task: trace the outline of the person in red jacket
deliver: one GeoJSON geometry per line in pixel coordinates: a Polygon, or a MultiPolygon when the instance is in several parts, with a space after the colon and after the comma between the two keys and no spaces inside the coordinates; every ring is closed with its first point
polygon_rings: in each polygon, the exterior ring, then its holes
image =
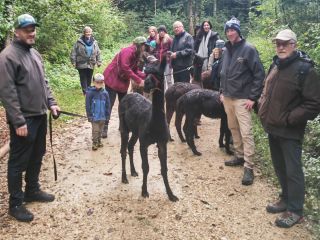
{"type": "MultiPolygon", "coordinates": [[[[147,41],[145,37],[139,36],[134,39],[132,44],[120,50],[120,52],[115,56],[110,64],[106,68],[103,73],[104,77],[105,87],[108,93],[110,98],[110,102],[111,106],[110,111],[111,113],[117,94],[119,102],[126,95],[130,84],[130,80],[132,80],[139,86],[143,87],[144,83],[145,74],[139,70],[138,65],[140,59],[145,50],[145,46],[147,41]]],[[[102,134],[102,138],[106,138],[108,129],[109,120],[106,120],[102,134]]]]}

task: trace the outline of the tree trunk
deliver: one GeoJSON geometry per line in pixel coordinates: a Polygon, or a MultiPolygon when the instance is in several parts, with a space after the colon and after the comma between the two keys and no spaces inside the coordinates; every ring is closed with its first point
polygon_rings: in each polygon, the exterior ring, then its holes
{"type": "Polygon", "coordinates": [[[217,14],[217,0],[213,0],[213,16],[215,16],[216,18],[217,14]]]}
{"type": "MultiPolygon", "coordinates": [[[[10,25],[8,26],[13,26],[13,8],[15,0],[5,0],[4,2],[3,17],[5,21],[10,25]]],[[[1,51],[10,43],[11,39],[11,35],[13,31],[12,29],[7,29],[6,33],[5,34],[1,39],[0,46],[0,51],[1,51]]]]}
{"type": "Polygon", "coordinates": [[[188,0],[188,11],[189,27],[189,33],[193,33],[194,26],[193,23],[194,16],[193,15],[193,2],[192,0],[188,0]]]}

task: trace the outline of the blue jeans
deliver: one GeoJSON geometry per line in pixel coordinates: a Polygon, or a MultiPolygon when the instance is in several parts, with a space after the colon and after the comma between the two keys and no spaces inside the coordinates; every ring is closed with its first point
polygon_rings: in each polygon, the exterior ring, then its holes
{"type": "Polygon", "coordinates": [[[303,215],[303,210],[305,191],[305,187],[304,174],[302,168],[301,156],[302,154],[302,140],[288,139],[270,134],[269,135],[269,142],[272,160],[274,168],[282,190],[280,197],[287,203],[287,210],[301,216],[303,215]]]}

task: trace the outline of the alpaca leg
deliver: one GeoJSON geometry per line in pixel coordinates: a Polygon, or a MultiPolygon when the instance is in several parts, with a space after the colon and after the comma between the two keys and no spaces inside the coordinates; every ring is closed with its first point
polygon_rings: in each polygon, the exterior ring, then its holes
{"type": "Polygon", "coordinates": [[[186,141],[183,135],[181,130],[181,126],[183,115],[184,114],[178,113],[176,110],[176,115],[175,124],[177,132],[181,141],[184,142],[186,141]]]}
{"type": "Polygon", "coordinates": [[[221,118],[220,125],[220,131],[219,142],[219,146],[220,148],[225,147],[225,144],[223,143],[225,131],[224,128],[225,127],[223,122],[223,118],[221,118]]]}
{"type": "Polygon", "coordinates": [[[197,151],[194,141],[194,118],[192,117],[187,116],[186,119],[187,129],[186,134],[186,138],[188,146],[189,146],[194,154],[199,156],[202,155],[201,153],[197,151]]]}
{"type": "Polygon", "coordinates": [[[170,130],[170,124],[174,111],[174,107],[168,106],[168,102],[167,104],[166,111],[166,118],[168,125],[169,133],[170,141],[174,141],[174,140],[171,135],[170,130]]]}
{"type": "Polygon", "coordinates": [[[144,145],[140,143],[140,151],[142,162],[143,178],[142,193],[142,197],[147,198],[145,197],[149,197],[149,194],[147,190],[147,179],[149,171],[148,154],[148,150],[147,146],[144,146],[144,145]]]}
{"type": "Polygon", "coordinates": [[[135,169],[134,164],[133,157],[134,147],[138,139],[138,136],[133,134],[132,135],[129,141],[128,145],[128,149],[130,162],[130,166],[131,176],[137,177],[138,175],[138,174],[135,169]]]}
{"type": "Polygon", "coordinates": [[[223,141],[223,136],[225,136],[225,143],[224,148],[225,146],[226,152],[227,154],[232,155],[233,153],[230,149],[230,143],[231,133],[228,127],[227,118],[226,116],[223,116],[221,119],[220,135],[219,142],[220,145],[220,138],[222,138],[222,143],[223,141]]]}
{"type": "Polygon", "coordinates": [[[198,134],[198,130],[197,132],[198,128],[199,123],[198,125],[199,121],[200,123],[201,116],[202,115],[198,116],[195,118],[194,125],[194,134],[196,139],[199,139],[200,137],[198,134]]]}
{"type": "Polygon", "coordinates": [[[121,131],[121,148],[120,150],[122,162],[122,183],[128,184],[128,181],[126,173],[126,166],[127,144],[128,146],[129,133],[126,131],[121,131]]]}
{"type": "Polygon", "coordinates": [[[158,156],[160,160],[161,168],[161,175],[162,175],[166,190],[169,200],[174,202],[179,200],[173,193],[169,185],[167,173],[168,169],[167,166],[167,144],[165,143],[160,143],[156,146],[158,146],[158,156]]]}

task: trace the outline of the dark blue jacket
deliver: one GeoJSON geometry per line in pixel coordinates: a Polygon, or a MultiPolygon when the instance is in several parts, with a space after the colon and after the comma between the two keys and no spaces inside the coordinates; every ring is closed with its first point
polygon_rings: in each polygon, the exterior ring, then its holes
{"type": "Polygon", "coordinates": [[[106,90],[102,88],[98,90],[98,89],[94,87],[90,87],[87,89],[86,96],[86,111],[88,119],[91,122],[102,121],[109,120],[110,116],[110,101],[109,96],[106,90]]]}

